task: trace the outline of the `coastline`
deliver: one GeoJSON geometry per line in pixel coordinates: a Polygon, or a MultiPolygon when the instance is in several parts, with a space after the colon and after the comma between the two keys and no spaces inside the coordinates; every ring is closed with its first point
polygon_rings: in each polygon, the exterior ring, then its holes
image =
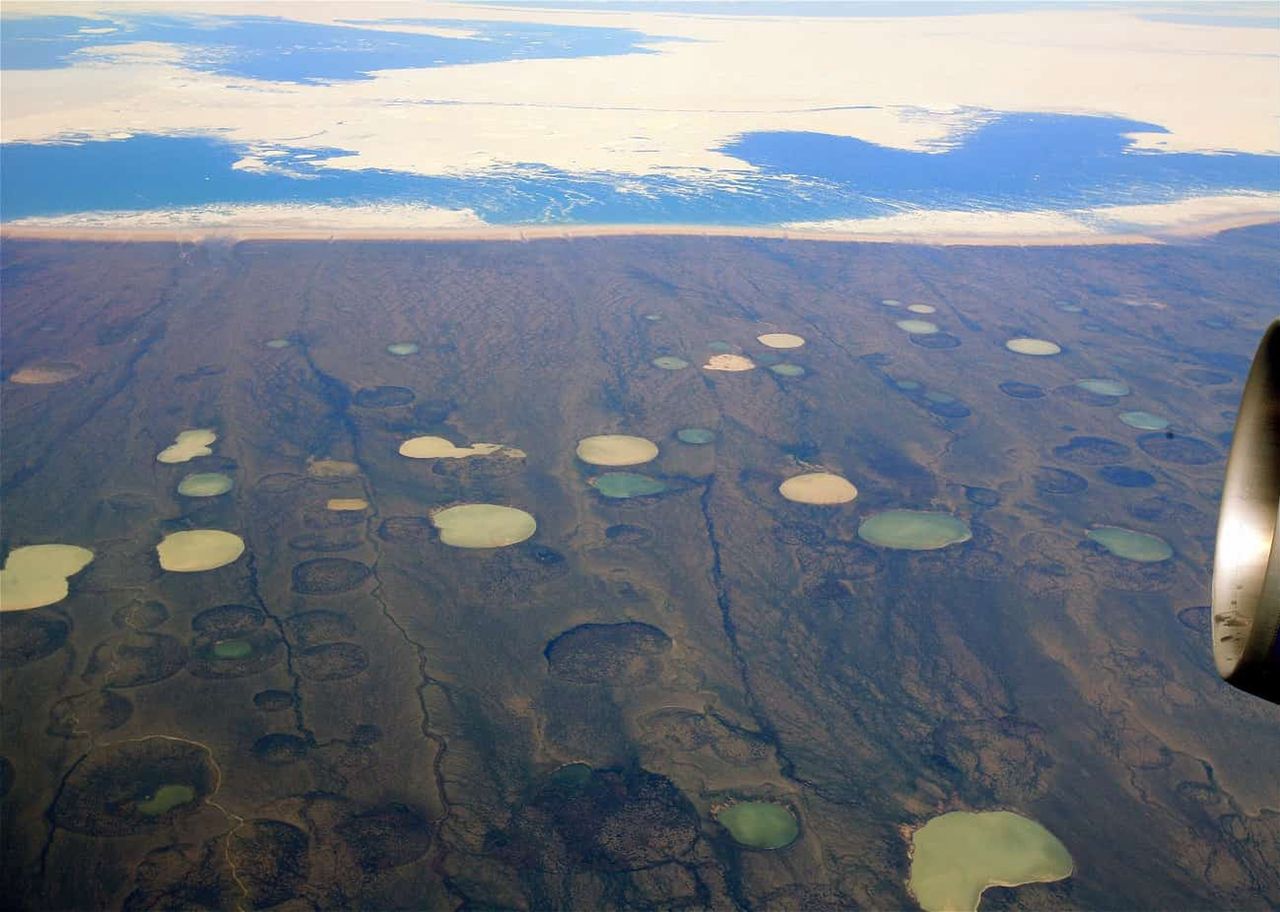
{"type": "Polygon", "coordinates": [[[663,237],[718,237],[851,243],[871,243],[937,246],[1048,247],[1079,246],[1156,245],[1205,239],[1228,230],[1280,223],[1280,212],[1254,212],[1229,216],[1217,216],[1141,230],[1112,233],[1032,232],[898,231],[886,232],[814,229],[777,226],[658,225],[630,224],[601,225],[416,227],[412,226],[361,227],[277,225],[243,225],[133,226],[0,223],[0,240],[56,240],[86,242],[143,243],[153,242],[342,241],[516,242],[650,236],[663,237]]]}

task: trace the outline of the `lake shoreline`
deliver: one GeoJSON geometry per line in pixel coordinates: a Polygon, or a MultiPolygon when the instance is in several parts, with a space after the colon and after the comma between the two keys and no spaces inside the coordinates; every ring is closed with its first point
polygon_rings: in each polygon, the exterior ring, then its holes
{"type": "Polygon", "coordinates": [[[1208,217],[1141,231],[1110,233],[1045,233],[936,231],[884,232],[785,228],[773,226],[659,225],[632,224],[533,226],[426,226],[352,227],[330,226],[304,227],[291,224],[138,226],[0,223],[0,240],[55,240],[127,243],[231,241],[405,241],[456,242],[565,240],[624,237],[711,237],[936,246],[1047,247],[1157,245],[1206,239],[1228,230],[1280,223],[1280,213],[1253,213],[1208,217]]]}

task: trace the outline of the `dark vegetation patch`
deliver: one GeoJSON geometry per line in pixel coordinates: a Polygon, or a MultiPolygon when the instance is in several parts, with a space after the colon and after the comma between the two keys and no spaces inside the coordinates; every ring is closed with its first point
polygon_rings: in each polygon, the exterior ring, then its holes
{"type": "Polygon", "coordinates": [[[365,542],[359,534],[327,534],[312,532],[295,536],[288,541],[289,547],[295,550],[329,553],[351,550],[359,547],[365,542]]]}
{"type": "Polygon", "coordinates": [[[1045,393],[1041,387],[1020,381],[1006,381],[999,384],[999,389],[1006,395],[1016,399],[1038,399],[1044,397],[1045,393]]]}
{"type": "Polygon", "coordinates": [[[186,666],[187,652],[185,645],[175,637],[164,634],[148,633],[134,633],[102,641],[94,650],[88,662],[87,672],[91,675],[104,675],[108,687],[126,688],[151,684],[170,677],[186,666]]]}
{"type": "Polygon", "coordinates": [[[967,499],[975,505],[987,508],[998,506],[1001,501],[1001,495],[996,491],[989,488],[974,486],[965,486],[964,490],[967,499]]]}
{"type": "Polygon", "coordinates": [[[823,544],[827,537],[826,531],[820,526],[814,523],[799,521],[775,523],[773,530],[775,540],[782,544],[793,545],[814,546],[823,544]]]}
{"type": "Polygon", "coordinates": [[[594,770],[586,777],[556,777],[543,788],[526,810],[524,824],[552,830],[579,862],[603,870],[639,870],[687,855],[700,836],[700,820],[696,809],[668,778],[639,768],[623,770],[594,770]]]}
{"type": "Polygon", "coordinates": [[[6,796],[11,789],[15,781],[16,776],[14,767],[11,761],[6,757],[0,756],[0,798],[6,796]]]}
{"type": "Polygon", "coordinates": [[[1186,465],[1204,465],[1219,461],[1222,457],[1220,451],[1207,442],[1200,439],[1162,432],[1142,435],[1138,439],[1138,444],[1142,451],[1153,457],[1162,461],[1186,465]]]}
{"type": "Polygon", "coordinates": [[[363,563],[343,558],[316,558],[295,565],[292,572],[292,584],[294,591],[307,595],[318,595],[331,594],[349,591],[359,587],[371,575],[371,569],[363,563]]]}
{"type": "Polygon", "coordinates": [[[133,703],[124,696],[108,690],[94,690],[59,700],[51,709],[47,732],[52,735],[65,738],[82,737],[95,737],[122,726],[132,717],[133,703]]]}
{"type": "Polygon", "coordinates": [[[369,722],[355,726],[349,740],[350,744],[357,747],[370,747],[382,740],[383,736],[382,728],[369,722]]]}
{"type": "Polygon", "coordinates": [[[1223,385],[1231,383],[1236,379],[1233,375],[1225,372],[1199,368],[1185,370],[1183,376],[1191,382],[1200,385],[1223,385]]]}
{"type": "Polygon", "coordinates": [[[216,779],[207,751],[190,742],[166,738],[149,738],[145,740],[96,746],[68,775],[52,809],[54,824],[70,831],[95,836],[124,836],[152,831],[197,808],[202,800],[213,792],[216,779]],[[189,786],[195,793],[194,800],[180,804],[162,813],[146,814],[140,809],[162,786],[189,786]]]}
{"type": "Polygon", "coordinates": [[[1188,503],[1174,500],[1161,494],[1129,504],[1128,511],[1134,518],[1147,522],[1174,523],[1185,526],[1193,526],[1203,521],[1203,515],[1200,510],[1188,503]]]}
{"type": "Polygon", "coordinates": [[[561,679],[583,684],[635,684],[653,680],[660,670],[661,657],[671,649],[671,640],[661,629],[637,621],[613,624],[588,623],[571,628],[550,641],[544,651],[551,673],[561,679]]]}
{"type": "Polygon", "coordinates": [[[1049,495],[1074,495],[1084,492],[1088,487],[1088,481],[1082,476],[1072,471],[1041,465],[1033,477],[1033,482],[1036,489],[1040,494],[1049,495]]]}
{"type": "Polygon", "coordinates": [[[425,517],[409,516],[392,516],[385,519],[380,525],[377,534],[381,540],[388,542],[414,544],[430,541],[434,535],[434,529],[429,519],[425,517]]]}
{"type": "Polygon", "coordinates": [[[409,864],[424,856],[430,847],[434,832],[432,825],[420,811],[403,803],[389,803],[351,816],[337,826],[337,833],[350,849],[365,872],[372,873],[409,864]]]}
{"type": "Polygon", "coordinates": [[[1101,465],[1122,462],[1129,458],[1130,448],[1122,443],[1099,436],[1082,435],[1071,437],[1067,444],[1054,448],[1053,452],[1056,457],[1065,461],[1083,465],[1101,465]]]}
{"type": "Polygon", "coordinates": [[[1198,634],[1208,636],[1211,631],[1211,606],[1194,606],[1180,610],[1177,615],[1178,621],[1186,628],[1198,634]]]}
{"type": "Polygon", "coordinates": [[[62,648],[70,633],[70,625],[60,618],[35,610],[19,612],[0,612],[0,660],[6,668],[17,667],[47,657],[62,648]]]}
{"type": "Polygon", "coordinates": [[[614,524],[605,530],[606,540],[620,544],[638,545],[649,542],[653,537],[652,531],[640,526],[629,524],[614,524]]]}
{"type": "Polygon", "coordinates": [[[246,887],[250,904],[257,910],[272,907],[298,896],[307,881],[309,873],[309,838],[303,830],[284,821],[260,818],[248,821],[236,828],[228,849],[239,879],[246,887]]]}
{"type": "Polygon", "coordinates": [[[302,514],[302,520],[304,527],[313,530],[327,530],[348,528],[362,525],[367,521],[363,511],[357,510],[330,510],[324,507],[306,508],[302,514]]]}
{"type": "Polygon", "coordinates": [[[300,487],[307,480],[304,476],[291,473],[274,473],[259,479],[255,486],[257,490],[270,494],[278,494],[287,493],[300,487]]]}
{"type": "Polygon", "coordinates": [[[928,334],[910,334],[908,338],[912,344],[926,349],[937,350],[954,349],[961,344],[960,339],[950,334],[943,332],[928,334]]]}
{"type": "Polygon", "coordinates": [[[127,627],[137,630],[148,630],[161,625],[169,618],[169,611],[163,603],[156,601],[146,601],[138,600],[118,610],[113,619],[118,626],[127,627]]]}
{"type": "Polygon", "coordinates": [[[560,552],[547,546],[531,542],[527,542],[522,545],[523,553],[537,564],[545,566],[554,566],[565,562],[565,557],[560,552]]]}
{"type": "Polygon", "coordinates": [[[1162,591],[1172,587],[1174,580],[1176,562],[1171,560],[1148,563],[1138,562],[1121,558],[1104,552],[1100,546],[1090,542],[1082,546],[1086,554],[1084,562],[1085,570],[1105,587],[1125,591],[1162,591]]]}
{"type": "Polygon", "coordinates": [[[263,712],[277,712],[291,709],[296,704],[293,694],[287,691],[275,689],[268,689],[256,693],[253,698],[254,706],[263,712]]]}
{"type": "Polygon", "coordinates": [[[349,678],[359,674],[368,667],[369,659],[366,649],[356,644],[345,642],[321,644],[295,653],[295,663],[298,673],[304,677],[313,680],[325,681],[349,678]]]}
{"type": "Polygon", "coordinates": [[[1092,391],[1071,384],[1057,389],[1054,393],[1065,399],[1083,405],[1091,407],[1110,407],[1119,403],[1120,398],[1092,391]]]}
{"type": "Polygon", "coordinates": [[[271,733],[257,739],[252,748],[253,753],[258,760],[271,765],[285,765],[293,763],[303,758],[309,749],[309,743],[301,736],[285,733],[271,733]]]}
{"type": "Polygon", "coordinates": [[[198,633],[227,635],[254,630],[263,626],[266,619],[266,613],[255,607],[238,604],[226,604],[200,612],[194,617],[191,624],[193,630],[198,633]]]}
{"type": "Polygon", "coordinates": [[[416,405],[413,410],[413,420],[421,425],[428,426],[443,424],[457,407],[456,403],[451,400],[439,399],[427,399],[416,405]]]}
{"type": "Polygon", "coordinates": [[[1150,487],[1156,483],[1156,478],[1150,473],[1127,466],[1119,465],[1106,466],[1099,470],[1100,477],[1105,481],[1116,486],[1132,488],[1150,487]]]}
{"type": "Polygon", "coordinates": [[[305,649],[321,644],[347,640],[355,634],[355,625],[348,614],[339,611],[320,609],[293,614],[284,623],[285,630],[290,640],[305,649]]]}
{"type": "Polygon", "coordinates": [[[942,402],[927,400],[923,403],[928,411],[941,417],[950,418],[965,418],[972,414],[971,409],[966,405],[958,400],[942,402]]]}
{"type": "Polygon", "coordinates": [[[372,408],[388,408],[406,405],[414,401],[415,395],[411,389],[397,386],[378,386],[358,390],[354,395],[353,402],[357,407],[372,408]]]}

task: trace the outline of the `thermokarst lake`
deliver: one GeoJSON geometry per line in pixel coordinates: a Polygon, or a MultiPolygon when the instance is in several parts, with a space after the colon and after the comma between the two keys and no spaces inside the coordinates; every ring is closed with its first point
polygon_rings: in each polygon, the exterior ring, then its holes
{"type": "Polygon", "coordinates": [[[1263,909],[1280,905],[1275,713],[1222,688],[1209,659],[1207,591],[1221,477],[1247,360],[1274,308],[1280,232],[1252,227],[1185,245],[977,248],[655,236],[498,241],[4,241],[0,276],[5,312],[0,400],[0,804],[5,898],[19,908],[168,908],[1263,909]]]}

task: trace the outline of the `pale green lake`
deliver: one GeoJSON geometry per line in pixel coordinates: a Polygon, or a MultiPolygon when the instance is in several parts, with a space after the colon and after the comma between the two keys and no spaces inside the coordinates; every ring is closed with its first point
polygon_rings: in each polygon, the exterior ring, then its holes
{"type": "Polygon", "coordinates": [[[873,544],[896,549],[915,550],[933,550],[969,540],[972,532],[964,521],[950,514],[938,512],[911,510],[890,510],[868,518],[860,525],[857,535],[873,544]]]}
{"type": "Polygon", "coordinates": [[[978,813],[954,812],[935,817],[914,833],[912,861],[908,885],[925,912],[977,911],[983,890],[991,886],[1016,886],[1031,883],[1059,881],[1071,875],[1074,865],[1068,850],[1054,835],[1036,821],[1007,811],[978,813]]]}

